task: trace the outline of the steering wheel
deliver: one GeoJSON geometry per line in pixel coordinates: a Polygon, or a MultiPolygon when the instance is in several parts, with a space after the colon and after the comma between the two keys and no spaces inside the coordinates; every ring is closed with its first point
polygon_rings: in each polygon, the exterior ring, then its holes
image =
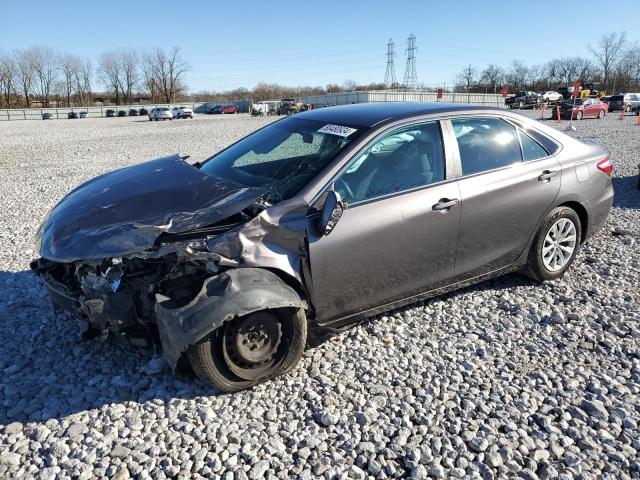
{"type": "Polygon", "coordinates": [[[350,187],[346,181],[341,177],[336,180],[335,184],[335,188],[339,191],[345,191],[347,194],[349,199],[355,198],[354,197],[354,195],[350,187]]]}

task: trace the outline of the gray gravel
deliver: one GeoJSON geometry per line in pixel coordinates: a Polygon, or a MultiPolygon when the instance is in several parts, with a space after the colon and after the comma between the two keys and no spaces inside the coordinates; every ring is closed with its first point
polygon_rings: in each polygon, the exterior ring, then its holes
{"type": "Polygon", "coordinates": [[[602,144],[614,156],[616,203],[606,227],[583,250],[563,280],[539,285],[514,274],[372,319],[307,352],[294,373],[239,394],[220,396],[191,376],[173,377],[161,361],[148,351],[78,339],[76,326],[63,314],[54,314],[42,286],[26,269],[33,255],[34,230],[49,208],[72,187],[102,172],[177,151],[198,160],[271,120],[240,115],[159,123],[130,118],[8,122],[0,123],[0,338],[4,343],[0,349],[0,478],[213,478],[452,478],[638,478],[640,474],[640,327],[640,193],[635,189],[640,133],[632,118],[578,121],[575,136],[602,144]]]}

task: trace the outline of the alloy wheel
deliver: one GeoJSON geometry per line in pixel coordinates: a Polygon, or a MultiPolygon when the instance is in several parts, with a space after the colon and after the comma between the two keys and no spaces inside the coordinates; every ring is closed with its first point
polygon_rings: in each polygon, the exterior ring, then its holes
{"type": "Polygon", "coordinates": [[[542,248],[542,258],[545,268],[552,272],[556,272],[563,269],[571,259],[575,251],[577,236],[576,227],[572,220],[567,218],[561,218],[554,222],[546,234],[542,248]]]}

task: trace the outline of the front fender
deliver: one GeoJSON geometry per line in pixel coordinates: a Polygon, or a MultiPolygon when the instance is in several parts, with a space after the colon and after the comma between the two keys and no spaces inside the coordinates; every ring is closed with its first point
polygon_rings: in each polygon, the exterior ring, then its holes
{"type": "Polygon", "coordinates": [[[229,270],[207,279],[196,297],[186,305],[172,309],[172,299],[161,295],[156,295],[157,302],[155,308],[159,333],[164,355],[171,367],[175,367],[181,355],[191,346],[219,327],[225,322],[261,310],[283,308],[308,308],[306,301],[300,298],[298,293],[273,272],[259,268],[239,268],[229,270]]]}

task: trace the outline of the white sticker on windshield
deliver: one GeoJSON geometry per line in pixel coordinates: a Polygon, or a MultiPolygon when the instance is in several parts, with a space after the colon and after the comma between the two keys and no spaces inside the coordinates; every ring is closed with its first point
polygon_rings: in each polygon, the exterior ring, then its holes
{"type": "Polygon", "coordinates": [[[357,129],[338,125],[328,124],[319,129],[317,132],[321,133],[325,133],[339,136],[343,137],[347,137],[358,130],[357,129]]]}

